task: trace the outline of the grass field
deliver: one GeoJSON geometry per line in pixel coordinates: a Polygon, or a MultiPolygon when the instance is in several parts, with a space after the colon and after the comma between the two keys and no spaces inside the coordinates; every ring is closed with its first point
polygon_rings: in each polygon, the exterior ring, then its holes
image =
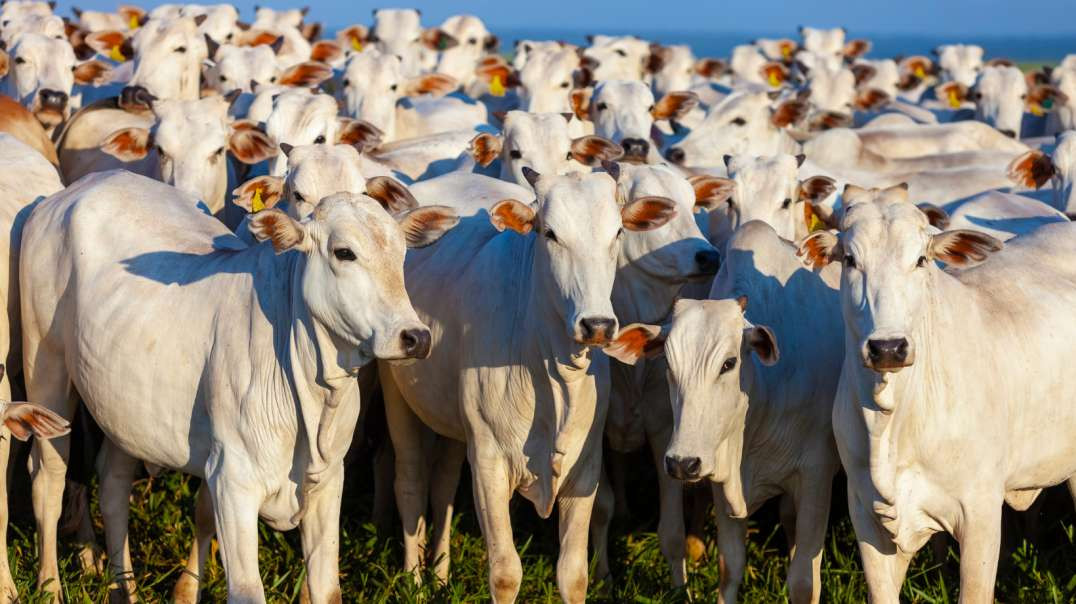
{"type": "MultiPolygon", "coordinates": [[[[341,557],[341,580],[345,602],[488,602],[484,545],[471,506],[469,478],[460,488],[452,545],[452,580],[445,586],[416,587],[402,571],[402,548],[396,536],[381,536],[369,521],[371,478],[362,466],[350,474],[344,500],[341,557]]],[[[631,517],[614,523],[611,550],[614,579],[592,587],[592,601],[649,603],[654,602],[715,601],[720,575],[711,531],[705,558],[691,568],[687,591],[671,590],[655,533],[657,511],[647,470],[631,490],[631,517]]],[[[137,482],[131,500],[131,547],[142,601],[168,601],[193,536],[192,513],[197,480],[168,472],[137,482]]],[[[1050,493],[1041,513],[1037,538],[1004,544],[996,597],[1002,602],[1076,602],[1076,535],[1071,502],[1064,491],[1050,493]]],[[[541,521],[526,501],[513,504],[517,546],[523,558],[524,576],[519,602],[559,602],[555,581],[556,531],[554,523],[541,521]]],[[[745,602],[785,601],[784,580],[788,551],[773,509],[764,507],[753,519],[750,532],[749,559],[741,600],[745,602]]],[[[843,488],[838,484],[823,566],[823,602],[865,602],[866,594],[852,530],[843,503],[843,488]]],[[[297,601],[304,573],[297,532],[279,533],[262,526],[260,556],[261,572],[270,601],[297,601]]],[[[902,595],[910,602],[955,602],[958,580],[954,542],[945,560],[937,560],[927,546],[915,559],[902,595]]],[[[13,506],[13,525],[8,541],[18,587],[25,603],[43,601],[34,588],[37,555],[32,520],[24,503],[13,506]]],[[[82,575],[72,544],[61,543],[62,580],[70,602],[106,602],[109,577],[82,575]]],[[[218,558],[207,569],[202,601],[221,602],[226,598],[225,578],[218,558]]],[[[98,520],[95,529],[103,545],[103,532],[98,520]]],[[[640,457],[640,468],[649,468],[640,457]]]]}

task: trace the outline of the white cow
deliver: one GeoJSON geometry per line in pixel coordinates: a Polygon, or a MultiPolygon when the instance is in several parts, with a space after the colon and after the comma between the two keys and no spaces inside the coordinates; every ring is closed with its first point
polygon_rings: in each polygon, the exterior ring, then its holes
{"type": "Polygon", "coordinates": [[[597,35],[591,37],[591,45],[583,51],[583,59],[593,61],[595,66],[592,74],[595,81],[619,80],[626,81],[642,81],[646,73],[646,68],[651,49],[650,43],[634,36],[615,36],[597,35]]]}
{"type": "Polygon", "coordinates": [[[481,59],[489,53],[496,53],[499,43],[497,36],[491,33],[481,19],[472,15],[455,15],[446,19],[439,28],[459,43],[440,52],[435,72],[447,75],[455,79],[469,96],[476,98],[489,88],[476,80],[475,70],[481,59]]]}
{"type": "Polygon", "coordinates": [[[925,210],[932,225],[941,230],[972,230],[985,233],[1003,242],[1018,236],[1026,235],[1047,224],[1070,221],[1065,215],[1048,204],[1026,196],[996,191],[989,191],[967,199],[948,204],[943,208],[925,208],[921,203],[919,208],[925,210]]]}
{"type": "Polygon", "coordinates": [[[896,603],[910,559],[935,532],[950,532],[960,544],[960,601],[991,603],[1000,546],[1002,505],[1025,510],[1044,487],[1071,480],[1076,473],[1076,386],[1067,377],[1066,350],[1076,339],[1076,324],[1067,319],[1076,298],[1076,228],[1070,224],[1047,225],[1029,235],[1011,240],[1003,252],[1001,241],[974,231],[936,231],[928,228],[927,218],[908,202],[903,187],[871,191],[848,186],[843,195],[845,209],[838,235],[824,230],[804,239],[799,249],[816,268],[838,260],[843,264],[840,297],[845,326],[845,356],[833,412],[834,435],[848,479],[849,504],[872,602],[896,603]],[[961,269],[985,261],[981,266],[950,272],[938,268],[936,260],[961,269]]]}
{"type": "Polygon", "coordinates": [[[575,50],[569,47],[551,46],[540,51],[536,49],[528,53],[526,63],[518,71],[520,109],[527,112],[540,113],[568,112],[572,110],[570,100],[571,90],[583,82],[583,70],[580,65],[580,60],[575,50]]]}
{"type": "MultiPolygon", "coordinates": [[[[231,602],[265,601],[257,566],[258,515],[279,529],[301,528],[307,565],[306,587],[312,602],[340,600],[337,560],[342,464],[360,410],[354,371],[374,358],[422,358],[429,354],[430,335],[409,304],[401,274],[405,245],[429,245],[457,221],[452,211],[426,207],[393,220],[374,200],[356,194],[334,195],[320,201],[312,217],[301,223],[276,210],[261,211],[251,222],[255,235],[273,243],[247,247],[216,221],[192,208],[192,200],[168,186],[121,171],[90,176],[38,206],[25,225],[21,271],[24,300],[27,388],[65,418],[75,412],[67,393],[75,386],[106,436],[101,496],[112,568],[119,572],[131,569],[126,534],[130,482],[140,460],[205,477],[218,530],[231,602]],[[146,344],[167,325],[174,325],[167,347],[146,344]],[[125,307],[133,310],[123,322],[115,320],[125,307]],[[153,367],[168,367],[165,381],[153,367]],[[103,236],[111,243],[105,248],[94,243],[103,236]],[[63,330],[50,329],[58,321],[67,323],[63,330]]],[[[36,445],[32,454],[36,520],[42,557],[39,581],[53,592],[59,591],[55,540],[69,439],[36,445]]]]}
{"type": "Polygon", "coordinates": [[[1008,173],[1013,182],[1030,189],[1037,189],[1049,182],[1052,186],[1051,206],[1072,218],[1076,215],[1076,134],[1066,131],[1057,137],[1057,144],[1051,157],[1041,150],[1031,150],[1014,159],[1008,169],[1008,173]]]}
{"type": "Polygon", "coordinates": [[[236,90],[251,94],[262,85],[273,85],[299,87],[316,87],[333,76],[332,69],[326,64],[316,61],[308,61],[295,64],[285,68],[278,62],[274,45],[240,46],[225,44],[211,50],[211,55],[204,71],[204,77],[207,85],[223,94],[236,90]]]}
{"type": "MultiPolygon", "coordinates": [[[[587,589],[587,532],[601,465],[601,434],[608,394],[607,358],[588,349],[605,343],[615,334],[616,322],[610,301],[622,229],[645,230],[662,226],[675,211],[671,200],[648,198],[619,207],[613,179],[604,174],[541,176],[527,169],[538,196],[535,206],[505,199],[488,212],[467,218],[442,242],[436,254],[410,253],[406,265],[408,290],[418,310],[432,328],[434,351],[426,365],[380,365],[390,431],[396,454],[396,496],[404,527],[405,567],[417,571],[425,539],[426,481],[427,462],[420,447],[424,426],[463,444],[473,471],[476,506],[487,546],[491,595],[496,602],[514,601],[523,573],[513,542],[508,503],[515,490],[531,501],[540,515],[547,518],[559,502],[561,550],[557,574],[560,593],[567,602],[583,602],[587,589]]],[[[447,550],[447,540],[438,539],[436,555],[447,550]]]]}
{"type": "Polygon", "coordinates": [[[417,9],[373,9],[374,24],[368,35],[368,42],[373,44],[384,55],[396,56],[402,63],[403,74],[407,77],[414,77],[436,62],[436,52],[459,44],[455,38],[436,28],[424,30],[421,25],[421,15],[417,9]]]}
{"type": "Polygon", "coordinates": [[[979,73],[983,68],[983,59],[984,51],[982,47],[977,45],[947,44],[936,47],[933,52],[938,58],[937,62],[940,69],[942,81],[953,81],[969,87],[973,85],[979,73]]]}
{"type": "MultiPolygon", "coordinates": [[[[595,134],[618,144],[624,149],[624,159],[654,163],[660,161],[659,149],[651,147],[651,141],[655,136],[655,121],[677,119],[692,110],[698,104],[698,98],[694,93],[682,91],[671,92],[656,101],[650,87],[640,81],[611,80],[601,82],[592,89],[577,89],[572,92],[573,111],[580,119],[593,121],[595,134]]],[[[660,146],[660,140],[655,140],[655,147],[660,146]]]]}

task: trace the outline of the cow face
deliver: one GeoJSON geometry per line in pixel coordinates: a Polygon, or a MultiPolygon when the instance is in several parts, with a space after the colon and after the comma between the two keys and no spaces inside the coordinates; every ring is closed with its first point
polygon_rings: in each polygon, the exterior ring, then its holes
{"type": "Polygon", "coordinates": [[[1014,138],[1019,137],[1022,120],[1029,90],[1024,74],[1018,68],[1011,66],[986,66],[979,74],[975,82],[975,86],[970,94],[976,105],[976,118],[990,125],[1007,135],[1014,138]]]}
{"type": "Polygon", "coordinates": [[[378,51],[385,55],[396,56],[401,62],[404,76],[415,77],[426,67],[432,67],[436,60],[436,52],[457,45],[457,39],[438,29],[423,31],[419,12],[414,9],[375,9],[374,14],[374,24],[367,41],[373,43],[378,51]]]}
{"type": "Polygon", "coordinates": [[[671,45],[660,47],[655,46],[651,48],[652,86],[655,96],[661,96],[671,91],[688,90],[694,82],[697,73],[695,56],[690,47],[686,45],[671,45]]]}
{"type": "MultiPolygon", "coordinates": [[[[296,147],[303,145],[330,143],[336,142],[340,124],[337,118],[337,103],[332,97],[324,94],[313,94],[309,90],[300,88],[286,90],[275,97],[272,111],[265,121],[265,130],[269,137],[278,144],[287,144],[296,147]]],[[[283,176],[287,168],[287,159],[282,149],[270,162],[269,169],[271,175],[283,176]]]]}
{"type": "Polygon", "coordinates": [[[545,52],[532,52],[528,57],[526,63],[519,72],[521,109],[526,112],[539,113],[567,112],[572,110],[570,103],[570,94],[573,87],[577,82],[575,75],[580,68],[580,60],[575,51],[567,48],[555,47],[545,52]]]}
{"type": "Polygon", "coordinates": [[[193,18],[180,18],[168,21],[150,21],[136,31],[131,41],[135,64],[129,87],[141,87],[157,98],[193,100],[200,97],[200,80],[203,62],[208,58],[208,49],[204,38],[193,18]]]}
{"type": "Polygon", "coordinates": [[[437,64],[436,71],[454,78],[463,86],[468,86],[475,77],[475,68],[482,57],[491,51],[496,51],[498,40],[486,27],[480,18],[469,15],[456,15],[445,20],[440,29],[456,40],[458,44],[440,52],[437,64]]]}
{"type": "Polygon", "coordinates": [[[254,92],[256,86],[276,83],[278,79],[278,66],[275,53],[270,45],[242,47],[228,44],[220,46],[213,58],[213,62],[205,71],[206,83],[221,93],[226,93],[236,89],[246,93],[254,92]]]}
{"type": "Polygon", "coordinates": [[[677,119],[690,111],[698,102],[697,96],[689,92],[670,92],[657,103],[650,89],[643,82],[631,81],[608,81],[599,84],[585,104],[576,101],[575,97],[579,92],[573,92],[573,104],[576,111],[585,110],[585,115],[594,122],[595,134],[620,144],[624,151],[624,159],[645,162],[650,151],[650,139],[655,120],[677,119]]]}
{"type": "Polygon", "coordinates": [[[233,192],[237,205],[249,211],[258,211],[263,208],[284,207],[290,216],[298,220],[304,220],[311,216],[317,203],[322,199],[338,192],[349,192],[354,193],[366,191],[367,182],[361,172],[359,152],[351,145],[318,144],[300,146],[287,151],[288,164],[286,177],[261,176],[246,182],[233,192]],[[253,200],[256,194],[258,201],[253,200]]]}
{"type": "Polygon", "coordinates": [[[800,31],[803,49],[807,51],[818,55],[839,56],[843,54],[846,34],[843,28],[822,29],[810,27],[802,27],[800,31]]]}
{"type": "Polygon", "coordinates": [[[845,208],[839,236],[822,230],[804,239],[799,251],[816,267],[835,260],[843,262],[841,296],[847,339],[859,351],[864,366],[879,373],[896,372],[915,363],[917,346],[927,336],[918,325],[929,310],[928,301],[940,273],[936,260],[958,267],[975,265],[1002,247],[1002,242],[976,231],[957,230],[938,233],[931,226],[924,212],[908,202],[906,184],[881,190],[848,186],[842,197],[845,208]]]}
{"type": "Polygon", "coordinates": [[[569,133],[572,117],[559,114],[535,114],[512,110],[504,117],[503,137],[492,144],[495,148],[498,144],[501,161],[500,179],[530,186],[524,174],[525,168],[541,174],[552,175],[589,172],[589,166],[597,166],[604,160],[611,160],[620,157],[622,150],[616,143],[594,136],[586,136],[573,139],[569,133]]]}
{"type": "Polygon", "coordinates": [[[356,367],[375,358],[387,359],[424,358],[429,355],[431,339],[428,328],[419,321],[404,287],[403,264],[406,248],[430,245],[459,221],[453,209],[433,206],[417,209],[392,217],[373,199],[362,194],[339,193],[320,200],[309,218],[301,222],[276,209],[265,210],[253,215],[250,224],[251,232],[260,240],[269,240],[278,253],[294,250],[302,254],[301,296],[312,318],[347,347],[357,347],[359,358],[356,367]]]}
{"type": "Polygon", "coordinates": [[[52,129],[67,118],[70,113],[70,98],[74,84],[98,83],[110,77],[110,70],[104,63],[94,60],[79,64],[69,43],[64,39],[57,39],[39,34],[25,34],[20,37],[7,58],[8,76],[4,82],[5,92],[27,107],[47,130],[52,129]]]}
{"type": "Polygon", "coordinates": [[[632,36],[600,36],[593,36],[592,45],[583,52],[584,57],[590,60],[594,65],[592,76],[595,81],[619,80],[624,81],[641,81],[645,72],[645,68],[650,52],[650,43],[632,36]]]}
{"type": "Polygon", "coordinates": [[[6,48],[11,48],[20,36],[27,34],[37,34],[59,40],[67,40],[63,19],[55,15],[42,16],[34,14],[7,22],[0,32],[0,40],[4,43],[6,48]]]}
{"type": "Polygon", "coordinates": [[[983,68],[983,58],[984,52],[981,46],[974,45],[953,44],[940,46],[934,51],[938,58],[938,62],[943,80],[956,82],[970,87],[974,84],[979,73],[983,68]]]}
{"type": "Polygon", "coordinates": [[[798,100],[785,100],[775,106],[766,92],[738,92],[730,95],[710,110],[703,122],[680,141],[665,152],[666,158],[679,165],[690,166],[712,166],[721,164],[725,155],[734,154],[746,154],[762,156],[785,152],[782,129],[797,124],[807,113],[807,104],[798,100]]]}
{"type": "Polygon", "coordinates": [[[830,125],[843,125],[850,126],[853,112],[855,108],[856,90],[855,76],[850,68],[840,65],[835,68],[822,67],[810,70],[807,83],[807,88],[810,92],[809,100],[812,106],[818,114],[831,114],[838,122],[830,125]]]}
{"type": "Polygon", "coordinates": [[[703,236],[693,217],[695,206],[695,191],[685,179],[666,166],[620,164],[617,182],[618,199],[624,204],[644,200],[667,200],[674,209],[674,213],[663,227],[642,231],[626,230],[621,237],[620,263],[630,281],[635,270],[651,279],[663,283],[677,284],[704,279],[716,274],[719,264],[719,254],[703,236]]]}

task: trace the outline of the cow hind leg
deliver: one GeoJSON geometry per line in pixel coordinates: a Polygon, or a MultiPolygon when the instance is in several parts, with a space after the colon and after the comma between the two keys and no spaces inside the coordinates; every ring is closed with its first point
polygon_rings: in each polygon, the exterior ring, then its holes
{"type": "Polygon", "coordinates": [[[200,583],[209,554],[211,543],[215,533],[212,503],[208,488],[203,480],[196,493],[195,518],[195,534],[187,564],[180,576],[173,591],[173,601],[177,604],[194,604],[199,601],[200,589],[200,583]]]}
{"type": "Polygon", "coordinates": [[[450,545],[452,518],[454,509],[454,501],[463,464],[466,457],[466,447],[464,443],[443,437],[437,439],[437,455],[432,477],[430,498],[432,512],[433,548],[431,559],[435,575],[440,582],[444,583],[448,580],[450,568],[450,545]]]}
{"type": "Polygon", "coordinates": [[[99,458],[101,463],[98,471],[101,477],[100,496],[100,505],[105,527],[107,552],[113,577],[110,598],[111,602],[136,601],[136,588],[128,538],[129,520],[129,504],[132,487],[139,461],[124,452],[106,438],[99,458]]]}
{"type": "Polygon", "coordinates": [[[609,578],[611,573],[609,564],[608,545],[608,536],[616,504],[614,491],[609,482],[609,476],[604,465],[603,466],[597,488],[590,526],[590,540],[596,560],[596,579],[603,580],[609,578]]]}
{"type": "Polygon", "coordinates": [[[801,482],[801,487],[794,497],[794,511],[791,557],[788,574],[788,582],[790,601],[794,604],[816,604],[820,601],[821,587],[820,571],[832,490],[832,471],[822,471],[813,476],[805,476],[801,482]]]}

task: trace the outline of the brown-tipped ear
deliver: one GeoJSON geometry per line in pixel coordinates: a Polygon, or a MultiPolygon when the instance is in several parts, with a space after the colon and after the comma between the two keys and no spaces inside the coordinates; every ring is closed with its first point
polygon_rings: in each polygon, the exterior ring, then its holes
{"type": "Polygon", "coordinates": [[[459,82],[453,77],[445,74],[437,73],[431,73],[420,76],[409,81],[404,88],[406,96],[415,96],[429,94],[436,97],[440,97],[450,93],[459,88],[459,82]]]}
{"type": "Polygon", "coordinates": [[[856,39],[846,42],[844,47],[842,53],[847,59],[854,59],[863,56],[871,50],[872,44],[869,40],[863,39],[856,39]]]}
{"type": "Polygon", "coordinates": [[[712,58],[700,58],[694,64],[693,69],[695,73],[705,78],[710,79],[718,78],[728,71],[728,63],[722,59],[712,58]]]}
{"type": "Polygon", "coordinates": [[[376,200],[391,214],[418,208],[419,204],[410,191],[405,186],[394,179],[386,176],[376,176],[366,180],[366,195],[376,200]]]}
{"type": "Polygon", "coordinates": [[[311,61],[326,63],[332,63],[344,57],[344,51],[338,42],[329,40],[320,40],[313,44],[310,57],[311,61]]]}
{"type": "Polygon", "coordinates": [[[327,64],[315,61],[307,61],[291,67],[282,74],[278,80],[279,84],[284,86],[301,87],[312,87],[317,86],[332,77],[332,68],[327,64]]]}
{"type": "Polygon", "coordinates": [[[1042,84],[1038,84],[1030,88],[1026,98],[1026,104],[1029,111],[1035,115],[1040,116],[1055,109],[1060,105],[1064,104],[1068,101],[1068,97],[1061,90],[1055,86],[1042,84]]]}
{"type": "Polygon", "coordinates": [[[593,88],[575,88],[570,93],[570,105],[575,116],[581,120],[589,119],[590,104],[593,92],[593,88]]]}
{"type": "Polygon", "coordinates": [[[361,153],[377,148],[381,144],[384,134],[380,129],[366,121],[343,117],[337,117],[339,126],[336,143],[354,146],[361,153]]]}
{"type": "Polygon", "coordinates": [[[929,223],[942,232],[947,229],[950,221],[948,213],[940,207],[930,203],[925,202],[917,204],[917,206],[927,218],[929,223]]]}
{"type": "Polygon", "coordinates": [[[8,53],[0,49],[0,78],[6,76],[9,70],[10,60],[8,53]]]}
{"type": "Polygon", "coordinates": [[[709,211],[715,209],[728,200],[733,194],[736,188],[736,183],[732,179],[707,175],[696,175],[689,178],[695,194],[695,209],[709,211]]]}
{"type": "Polygon", "coordinates": [[[669,198],[658,196],[644,196],[636,199],[628,203],[621,208],[621,216],[624,227],[631,231],[649,231],[662,226],[671,220],[676,214],[676,203],[669,198]]]}
{"type": "Polygon", "coordinates": [[[27,403],[9,403],[0,416],[4,424],[17,439],[25,441],[34,436],[43,439],[48,439],[62,436],[70,432],[70,425],[68,421],[52,411],[38,405],[27,403]]]}
{"type": "Polygon", "coordinates": [[[936,86],[935,91],[936,97],[944,102],[952,109],[958,109],[968,98],[969,90],[967,86],[957,82],[947,82],[936,86]]]}
{"type": "Polygon", "coordinates": [[[143,159],[147,155],[152,143],[152,137],[148,129],[133,127],[119,130],[108,136],[101,144],[101,150],[124,162],[131,162],[143,159]]]}
{"type": "Polygon", "coordinates": [[[1007,172],[1009,179],[1018,184],[1027,188],[1038,189],[1048,182],[1056,173],[1056,168],[1049,155],[1040,150],[1030,150],[1012,160],[1007,168],[1007,172]]]}
{"type": "Polygon", "coordinates": [[[441,51],[449,49],[458,45],[458,41],[451,35],[438,28],[431,28],[423,31],[421,35],[421,41],[429,50],[441,51]]]}
{"type": "Polygon", "coordinates": [[[250,231],[258,241],[270,240],[276,253],[280,253],[293,249],[304,252],[309,251],[311,245],[302,225],[280,210],[273,208],[253,214],[248,225],[250,231]]]}
{"type": "Polygon", "coordinates": [[[499,56],[489,56],[481,59],[475,70],[476,76],[490,87],[490,92],[495,96],[503,96],[507,88],[519,86],[518,74],[499,56]]]}
{"type": "Polygon", "coordinates": [[[667,334],[661,326],[635,323],[622,328],[613,340],[608,343],[603,349],[606,355],[628,365],[635,365],[640,358],[655,358],[664,354],[664,345],[667,334]]]}
{"type": "Polygon", "coordinates": [[[503,146],[503,140],[499,136],[488,133],[480,133],[473,138],[469,145],[470,152],[476,163],[484,167],[489,166],[501,153],[503,146]]]}
{"type": "Polygon", "coordinates": [[[800,182],[799,193],[799,199],[813,203],[818,203],[824,200],[836,190],[836,181],[828,176],[817,175],[800,182]]]}
{"type": "Polygon", "coordinates": [[[131,58],[133,54],[129,40],[126,35],[122,32],[114,30],[93,32],[84,37],[84,43],[98,53],[118,61],[124,61],[131,58]]]}
{"type": "Polygon", "coordinates": [[[309,42],[314,43],[320,35],[323,28],[321,22],[314,22],[312,23],[304,23],[300,29],[301,35],[309,42]]]}
{"type": "Polygon", "coordinates": [[[245,164],[256,164],[276,156],[278,151],[277,145],[266,133],[259,129],[242,128],[233,130],[229,139],[229,148],[232,154],[236,159],[245,164]]]}
{"type": "Polygon", "coordinates": [[[428,246],[436,242],[446,233],[457,225],[460,219],[455,209],[444,206],[426,206],[409,210],[396,216],[397,222],[404,236],[408,248],[420,248],[428,246]]]}
{"type": "Polygon", "coordinates": [[[789,70],[784,64],[775,61],[771,61],[766,63],[761,67],[759,72],[763,80],[771,86],[775,88],[780,86],[788,80],[789,76],[789,70]]]}
{"type": "Polygon", "coordinates": [[[91,85],[99,86],[105,84],[110,79],[112,71],[110,66],[99,60],[91,60],[79,64],[73,71],[76,84],[85,85],[91,85]]]}
{"type": "Polygon", "coordinates": [[[821,268],[838,258],[841,253],[841,243],[837,236],[824,229],[813,233],[804,238],[798,245],[797,256],[802,257],[807,265],[816,268],[821,268]]]}
{"type": "Polygon", "coordinates": [[[623,149],[617,144],[607,139],[593,135],[588,135],[573,140],[571,146],[571,153],[574,159],[585,165],[592,166],[600,165],[602,161],[619,159],[623,154],[623,149]]]}
{"type": "Polygon", "coordinates": [[[492,207],[489,212],[491,224],[499,231],[509,229],[520,234],[527,234],[533,229],[536,222],[536,213],[530,206],[514,199],[507,199],[499,202],[492,207]]]}
{"type": "Polygon", "coordinates": [[[356,52],[361,52],[368,36],[368,29],[362,25],[352,25],[338,32],[337,37],[343,47],[347,48],[356,52]]]}
{"type": "Polygon", "coordinates": [[[674,91],[666,94],[656,103],[651,111],[651,115],[655,120],[678,119],[682,117],[692,110],[699,102],[699,97],[694,92],[686,91],[674,91]]]}
{"type": "Polygon", "coordinates": [[[970,230],[953,230],[943,232],[932,236],[928,249],[928,255],[949,265],[959,267],[969,267],[983,262],[989,255],[1002,249],[1003,243],[990,235],[970,230]]]}
{"type": "Polygon", "coordinates": [[[232,191],[234,204],[250,213],[257,212],[275,207],[283,197],[284,181],[283,177],[261,176],[247,181],[232,191]]]}
{"type": "Polygon", "coordinates": [[[872,87],[858,91],[854,100],[854,105],[857,110],[864,111],[875,111],[879,110],[890,102],[891,98],[887,93],[877,88],[872,87]]]}
{"type": "Polygon", "coordinates": [[[812,117],[810,121],[810,130],[815,131],[821,130],[822,131],[836,128],[851,127],[853,123],[853,117],[849,114],[832,111],[826,111],[812,117]]]}
{"type": "Polygon", "coordinates": [[[850,68],[854,76],[855,82],[855,86],[858,87],[862,85],[876,75],[877,71],[874,66],[867,64],[859,63],[851,66],[850,68]]]}
{"type": "Polygon", "coordinates": [[[776,338],[770,329],[765,326],[752,326],[744,329],[743,334],[743,343],[753,351],[764,366],[774,366],[778,361],[780,356],[776,338]]]}
{"type": "Polygon", "coordinates": [[[984,66],[991,67],[1012,67],[1016,66],[1012,60],[1005,58],[1000,57],[996,57],[985,62],[984,66]]]}
{"type": "Polygon", "coordinates": [[[796,125],[800,122],[807,116],[809,108],[808,104],[804,101],[800,100],[786,100],[779,104],[774,110],[771,117],[772,124],[778,128],[784,128],[796,125]]]}

